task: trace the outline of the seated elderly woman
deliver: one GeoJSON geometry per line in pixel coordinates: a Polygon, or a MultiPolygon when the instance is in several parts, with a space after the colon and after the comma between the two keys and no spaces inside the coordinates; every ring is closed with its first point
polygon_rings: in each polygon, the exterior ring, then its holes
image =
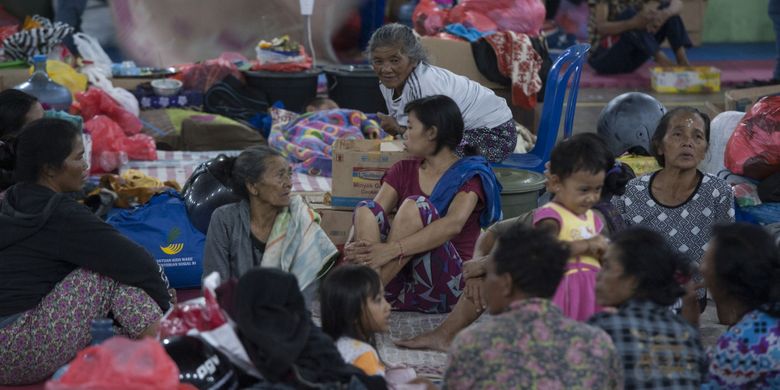
{"type": "Polygon", "coordinates": [[[602,268],[597,277],[596,296],[598,304],[604,307],[614,307],[617,311],[606,311],[595,315],[587,322],[604,330],[612,339],[623,362],[625,388],[699,388],[706,369],[706,359],[697,330],[682,317],[669,310],[669,306],[686,293],[681,283],[690,275],[690,262],[668,245],[663,236],[656,232],[645,228],[632,228],[612,237],[609,247],[602,260],[602,268]]]}
{"type": "MultiPolygon", "coordinates": [[[[700,263],[706,246],[712,236],[712,225],[734,222],[734,196],[730,185],[720,178],[700,172],[697,168],[707,153],[710,133],[709,118],[694,108],[680,107],[667,112],[662,118],[651,140],[651,150],[662,169],[657,172],[639,177],[629,182],[624,195],[612,200],[628,225],[642,225],[663,234],[673,247],[696,263],[700,263]]],[[[698,290],[702,311],[706,302],[704,290],[698,290]]],[[[695,280],[700,280],[700,275],[696,271],[695,280]]]]}
{"type": "Polygon", "coordinates": [[[702,389],[780,389],[780,308],[780,249],[776,246],[768,232],[759,226],[739,223],[715,228],[713,238],[704,257],[701,267],[705,285],[711,293],[717,308],[717,316],[721,323],[729,326],[728,330],[721,335],[709,353],[709,370],[702,389]]]}
{"type": "MultiPolygon", "coordinates": [[[[428,63],[424,47],[412,29],[402,24],[394,23],[383,26],[374,32],[368,44],[368,52],[372,66],[380,81],[380,90],[385,100],[389,115],[379,114],[382,128],[390,134],[404,134],[410,126],[405,106],[411,101],[433,95],[443,95],[453,99],[462,114],[465,130],[463,135],[464,143],[478,147],[481,154],[491,161],[501,161],[514,151],[517,141],[516,129],[511,110],[504,99],[498,96],[491,90],[469,79],[428,63]]],[[[459,145],[453,150],[459,155],[463,155],[463,145],[459,145]]]]}
{"type": "Polygon", "coordinates": [[[493,316],[461,332],[451,344],[448,367],[444,376],[444,388],[457,389],[487,388],[522,389],[622,389],[622,367],[620,359],[608,335],[599,329],[565,317],[562,312],[551,300],[563,276],[569,253],[562,244],[546,232],[517,224],[499,237],[496,250],[488,259],[485,289],[488,310],[493,316]]]}
{"type": "Polygon", "coordinates": [[[57,119],[40,119],[27,125],[18,138],[15,176],[18,182],[8,190],[5,200],[0,205],[0,368],[0,385],[23,384],[41,381],[70,360],[90,342],[91,320],[112,316],[121,333],[131,337],[156,336],[158,324],[171,299],[161,268],[145,249],[129,240],[64,193],[81,190],[87,174],[81,131],[69,122],[57,119]]]}
{"type": "MultiPolygon", "coordinates": [[[[411,102],[406,107],[410,126],[405,144],[408,152],[417,159],[399,161],[390,168],[382,179],[382,186],[373,200],[359,203],[355,211],[354,224],[355,241],[346,246],[346,259],[351,262],[368,265],[378,270],[386,292],[387,299],[395,310],[412,310],[426,312],[449,312],[462,294],[463,282],[461,271],[463,262],[471,259],[481,226],[487,227],[501,217],[500,186],[486,159],[480,156],[458,157],[454,152],[463,139],[463,121],[457,104],[447,96],[435,95],[411,102]],[[391,224],[388,213],[397,208],[398,212],[391,224]]],[[[475,152],[468,144],[466,154],[475,152]]]]}
{"type": "Polygon", "coordinates": [[[285,159],[276,151],[266,146],[255,146],[245,150],[235,159],[232,169],[233,191],[244,199],[239,202],[221,206],[213,212],[209,225],[204,252],[204,277],[218,271],[223,281],[240,277],[249,270],[258,267],[276,268],[294,274],[308,302],[316,295],[318,277],[329,269],[338,252],[336,248],[319,225],[319,215],[310,208],[300,196],[291,196],[291,168],[285,159]]]}

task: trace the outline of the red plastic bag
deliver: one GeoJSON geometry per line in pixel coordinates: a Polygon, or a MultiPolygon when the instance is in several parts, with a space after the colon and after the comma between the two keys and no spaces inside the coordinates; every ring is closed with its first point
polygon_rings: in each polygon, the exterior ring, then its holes
{"type": "Polygon", "coordinates": [[[136,160],[156,160],[156,146],[153,138],[145,134],[136,134],[130,137],[125,134],[120,126],[110,118],[104,115],[98,115],[85,122],[84,128],[92,137],[91,173],[102,173],[114,171],[131,159],[136,160]]]}
{"type": "Polygon", "coordinates": [[[46,383],[46,390],[125,390],[157,390],[192,389],[192,385],[184,385],[179,383],[179,370],[174,361],[170,358],[161,344],[152,338],[147,338],[135,341],[122,337],[113,337],[99,345],[88,347],[79,352],[63,376],[56,380],[51,380],[46,383]]]}
{"type": "Polygon", "coordinates": [[[8,37],[18,32],[18,25],[14,24],[15,25],[8,25],[0,27],[0,46],[2,46],[2,42],[8,37]]]}
{"type": "Polygon", "coordinates": [[[473,10],[469,10],[465,7],[455,6],[450,12],[448,16],[447,23],[448,24],[460,23],[467,27],[474,28],[482,32],[493,31],[498,30],[498,27],[493,20],[481,12],[473,10]]]}
{"type": "Polygon", "coordinates": [[[181,335],[185,335],[192,329],[203,332],[215,329],[227,323],[227,320],[220,307],[213,292],[208,289],[204,289],[204,296],[205,304],[201,303],[196,300],[179,303],[161,320],[160,327],[160,338],[166,338],[181,335]]]}
{"type": "Polygon", "coordinates": [[[173,77],[183,81],[183,89],[188,90],[195,90],[204,93],[212,86],[223,79],[228,75],[232,75],[240,80],[244,80],[243,75],[233,63],[224,58],[217,58],[194,64],[187,64],[179,66],[180,72],[173,77]]]}
{"type": "Polygon", "coordinates": [[[87,91],[76,95],[81,115],[85,121],[87,121],[98,115],[104,115],[110,118],[119,125],[125,134],[132,135],[140,133],[143,126],[139,118],[126,110],[109,95],[101,89],[90,87],[87,91]]]}
{"type": "Polygon", "coordinates": [[[463,0],[452,9],[447,23],[463,23],[467,25],[471,22],[472,26],[482,31],[497,30],[508,30],[534,36],[539,34],[545,19],[546,10],[543,2],[538,0],[463,0]],[[472,24],[476,23],[486,26],[491,26],[481,17],[483,16],[492,21],[497,28],[484,29],[472,24]]]}
{"type": "Polygon", "coordinates": [[[442,7],[434,0],[421,0],[414,10],[412,17],[414,28],[420,35],[428,36],[437,34],[438,32],[442,31],[446,23],[449,10],[442,7]]]}
{"type": "Polygon", "coordinates": [[[769,96],[758,101],[746,114],[733,133],[727,144],[724,159],[725,166],[733,173],[755,179],[762,180],[775,173],[780,172],[780,96],[769,96]]]}

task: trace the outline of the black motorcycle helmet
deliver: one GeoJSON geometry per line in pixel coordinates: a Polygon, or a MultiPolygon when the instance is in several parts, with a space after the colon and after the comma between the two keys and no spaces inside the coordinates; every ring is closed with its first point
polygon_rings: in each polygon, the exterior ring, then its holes
{"type": "Polygon", "coordinates": [[[222,353],[198,337],[190,336],[178,336],[164,339],[162,343],[167,353],[177,365],[180,372],[179,377],[180,383],[188,383],[196,387],[200,390],[231,390],[239,388],[237,373],[229,359],[222,353]]]}
{"type": "Polygon", "coordinates": [[[609,102],[598,116],[597,133],[602,136],[613,155],[617,157],[628,151],[644,155],[650,155],[652,137],[661,119],[666,112],[665,106],[652,96],[638,92],[629,92],[616,97],[609,102]]]}
{"type": "Polygon", "coordinates": [[[233,190],[230,184],[231,175],[234,158],[223,155],[219,156],[200,165],[187,181],[182,191],[187,211],[191,222],[197,229],[206,235],[213,210],[223,205],[240,201],[241,199],[233,190]]]}

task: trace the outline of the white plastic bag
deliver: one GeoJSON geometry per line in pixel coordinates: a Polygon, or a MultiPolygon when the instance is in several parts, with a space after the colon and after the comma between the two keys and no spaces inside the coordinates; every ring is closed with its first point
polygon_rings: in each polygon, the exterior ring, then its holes
{"type": "Polygon", "coordinates": [[[105,91],[124,108],[137,117],[140,113],[139,104],[135,96],[125,89],[114,87],[112,83],[109,79],[112,74],[111,68],[112,62],[95,38],[83,33],[77,33],[73,35],[74,41],[83,59],[92,62],[80,68],[81,73],[86,75],[92,85],[105,91]]]}

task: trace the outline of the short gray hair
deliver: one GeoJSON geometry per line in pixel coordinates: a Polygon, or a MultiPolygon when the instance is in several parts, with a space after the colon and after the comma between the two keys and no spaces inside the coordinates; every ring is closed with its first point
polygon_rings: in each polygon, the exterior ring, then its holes
{"type": "Polygon", "coordinates": [[[235,159],[232,167],[231,182],[233,191],[244,199],[249,200],[249,195],[245,185],[257,183],[265,172],[267,159],[281,155],[279,152],[265,145],[260,145],[247,148],[240,153],[235,159]]]}
{"type": "Polygon", "coordinates": [[[428,63],[428,58],[427,53],[416,34],[410,27],[396,23],[392,23],[381,27],[373,33],[368,43],[367,56],[371,59],[374,50],[381,47],[400,47],[401,53],[407,56],[413,61],[420,63],[428,63]]]}

